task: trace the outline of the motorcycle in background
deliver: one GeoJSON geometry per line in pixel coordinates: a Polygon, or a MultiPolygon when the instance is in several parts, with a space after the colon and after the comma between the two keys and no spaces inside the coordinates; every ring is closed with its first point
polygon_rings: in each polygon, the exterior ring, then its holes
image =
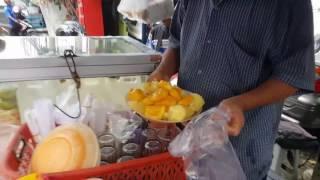
{"type": "Polygon", "coordinates": [[[13,9],[12,9],[16,19],[17,23],[21,26],[19,35],[22,36],[26,36],[28,33],[28,29],[30,29],[33,27],[27,22],[26,21],[27,11],[22,10],[19,6],[14,6],[13,9]]]}
{"type": "Polygon", "coordinates": [[[13,12],[15,15],[17,22],[21,27],[20,31],[19,36],[31,36],[38,35],[36,36],[43,35],[48,35],[47,31],[42,29],[39,30],[35,28],[29,23],[27,19],[28,15],[29,15],[27,10],[25,9],[23,9],[19,6],[14,6],[13,8],[13,12]]]}

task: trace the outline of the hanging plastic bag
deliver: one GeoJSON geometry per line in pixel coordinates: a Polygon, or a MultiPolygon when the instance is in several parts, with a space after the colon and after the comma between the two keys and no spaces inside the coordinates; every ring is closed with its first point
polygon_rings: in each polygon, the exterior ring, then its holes
{"type": "Polygon", "coordinates": [[[139,116],[130,111],[115,111],[111,112],[108,112],[107,118],[108,120],[108,129],[110,133],[114,135],[117,139],[122,140],[124,140],[129,139],[132,134],[135,133],[138,128],[142,126],[143,121],[139,116]]]}
{"type": "Polygon", "coordinates": [[[33,105],[32,109],[27,110],[24,112],[24,116],[26,123],[27,121],[28,126],[32,133],[36,141],[39,142],[45,137],[55,128],[55,120],[56,122],[54,115],[54,107],[52,101],[49,99],[41,99],[34,102],[33,105]]]}
{"type": "Polygon", "coordinates": [[[196,180],[246,180],[246,177],[243,171],[237,156],[234,151],[232,146],[229,140],[228,135],[224,127],[230,118],[222,111],[216,108],[213,108],[201,114],[192,120],[185,128],[169,145],[169,152],[176,157],[182,157],[185,163],[185,171],[189,179],[196,180]]]}
{"type": "Polygon", "coordinates": [[[173,1],[171,0],[138,0],[140,1],[134,0],[121,0],[121,1],[118,7],[118,12],[119,12],[126,17],[131,20],[149,24],[155,23],[162,20],[170,18],[173,15],[174,11],[173,1]]]}

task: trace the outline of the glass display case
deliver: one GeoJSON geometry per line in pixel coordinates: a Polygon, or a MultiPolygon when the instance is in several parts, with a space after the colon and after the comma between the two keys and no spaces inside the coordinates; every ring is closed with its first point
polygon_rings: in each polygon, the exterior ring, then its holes
{"type": "MultiPolygon", "coordinates": [[[[64,54],[64,50],[71,50],[75,55],[74,59],[76,67],[80,77],[99,77],[124,75],[147,74],[153,70],[157,62],[151,61],[152,56],[157,56],[159,54],[140,43],[128,37],[6,37],[0,39],[2,42],[0,56],[0,82],[4,82],[30,80],[41,80],[54,79],[69,78],[70,74],[64,54]]],[[[68,62],[72,64],[69,58],[68,62]]]]}
{"type": "Polygon", "coordinates": [[[129,89],[139,86],[146,81],[147,75],[151,73],[157,65],[157,61],[153,61],[154,57],[160,56],[157,52],[128,37],[6,37],[1,39],[0,50],[0,122],[11,120],[15,124],[17,119],[24,121],[25,111],[31,108],[36,100],[43,99],[49,99],[56,103],[62,99],[69,91],[73,97],[69,97],[70,104],[78,102],[76,95],[77,85],[72,78],[73,76],[71,72],[76,72],[80,79],[80,86],[79,91],[81,104],[88,96],[96,98],[104,102],[108,102],[125,107],[125,96],[129,89]],[[74,57],[65,57],[64,50],[72,50],[74,57]],[[16,97],[8,99],[11,95],[16,97]],[[72,66],[74,61],[75,67],[72,66]]]}

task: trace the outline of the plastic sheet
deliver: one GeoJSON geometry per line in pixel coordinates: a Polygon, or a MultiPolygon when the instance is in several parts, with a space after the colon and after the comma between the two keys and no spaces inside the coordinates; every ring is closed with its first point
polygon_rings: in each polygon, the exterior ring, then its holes
{"type": "Polygon", "coordinates": [[[199,115],[190,122],[185,128],[169,145],[169,152],[174,156],[183,158],[185,165],[185,170],[189,179],[196,180],[238,180],[245,180],[246,178],[238,159],[229,140],[228,135],[224,127],[229,119],[226,113],[217,108],[213,108],[199,115]]]}
{"type": "Polygon", "coordinates": [[[173,14],[174,10],[173,1],[171,0],[139,0],[139,3],[135,0],[121,0],[121,1],[118,7],[118,11],[126,17],[131,20],[149,24],[158,22],[159,21],[170,18],[173,14]]]}
{"type": "Polygon", "coordinates": [[[76,97],[75,92],[74,86],[69,86],[66,91],[65,91],[56,97],[56,104],[61,110],[57,109],[51,99],[45,98],[39,99],[34,101],[32,107],[28,109],[24,112],[24,118],[28,125],[35,139],[38,143],[52,131],[56,126],[71,123],[82,123],[88,125],[98,135],[106,131],[107,125],[107,116],[108,112],[114,112],[119,107],[112,104],[108,104],[104,101],[100,100],[93,95],[89,93],[84,96],[84,100],[81,102],[81,106],[79,106],[79,102],[76,97]],[[69,116],[65,115],[68,114],[69,116]]]}
{"type": "Polygon", "coordinates": [[[130,111],[114,111],[112,112],[108,112],[107,118],[108,120],[108,128],[109,132],[115,136],[118,139],[123,141],[124,140],[129,139],[132,134],[142,125],[143,121],[139,116],[135,114],[130,111]]]}

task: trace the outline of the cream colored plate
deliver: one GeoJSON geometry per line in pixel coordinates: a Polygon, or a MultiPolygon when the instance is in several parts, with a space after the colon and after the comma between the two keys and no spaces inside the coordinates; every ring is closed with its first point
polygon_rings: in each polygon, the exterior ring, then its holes
{"type": "Polygon", "coordinates": [[[147,121],[159,123],[172,124],[178,123],[182,123],[190,121],[196,116],[200,114],[201,110],[200,112],[196,112],[192,117],[181,121],[176,121],[162,120],[158,120],[147,118],[141,114],[137,112],[134,112],[137,114],[145,120],[147,121]]]}

